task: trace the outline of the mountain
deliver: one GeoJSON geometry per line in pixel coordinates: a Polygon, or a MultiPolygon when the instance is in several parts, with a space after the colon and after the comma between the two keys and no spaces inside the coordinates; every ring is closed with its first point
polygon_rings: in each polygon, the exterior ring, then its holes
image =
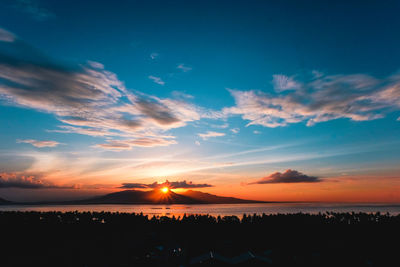
{"type": "Polygon", "coordinates": [[[102,196],[80,201],[75,201],[69,204],[228,204],[251,203],[256,203],[260,201],[245,200],[229,197],[223,197],[201,192],[190,190],[184,193],[178,194],[169,190],[166,194],[160,191],[162,190],[143,191],[135,190],[126,190],[124,191],[116,192],[102,196]]]}
{"type": "Polygon", "coordinates": [[[11,202],[4,199],[0,198],[0,205],[5,204],[10,204],[11,202]]]}
{"type": "Polygon", "coordinates": [[[230,197],[223,197],[207,193],[205,193],[198,191],[189,190],[181,194],[183,195],[202,202],[209,204],[230,204],[251,203],[260,203],[260,201],[248,200],[241,199],[230,197]]]}
{"type": "Polygon", "coordinates": [[[200,202],[184,195],[177,194],[171,191],[164,193],[159,190],[146,191],[132,190],[127,190],[108,194],[103,196],[97,197],[81,201],[87,204],[196,204],[200,202]]]}

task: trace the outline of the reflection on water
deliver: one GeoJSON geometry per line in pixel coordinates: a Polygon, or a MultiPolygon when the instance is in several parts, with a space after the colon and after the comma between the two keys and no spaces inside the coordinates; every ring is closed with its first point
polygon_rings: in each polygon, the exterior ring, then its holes
{"type": "Polygon", "coordinates": [[[273,214],[300,213],[309,213],[340,212],[364,212],[369,213],[374,212],[389,213],[392,215],[396,215],[400,214],[400,204],[387,205],[383,204],[345,204],[323,203],[261,203],[259,204],[236,204],[186,205],[42,205],[38,206],[20,205],[8,205],[0,206],[0,210],[6,211],[59,211],[63,212],[72,211],[94,211],[98,212],[102,211],[113,212],[140,213],[151,216],[181,216],[184,214],[209,214],[215,216],[221,216],[232,215],[241,216],[245,214],[273,214]]]}

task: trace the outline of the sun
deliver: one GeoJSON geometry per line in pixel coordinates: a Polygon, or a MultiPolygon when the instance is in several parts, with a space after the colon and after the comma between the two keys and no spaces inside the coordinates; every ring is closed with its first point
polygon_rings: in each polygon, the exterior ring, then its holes
{"type": "Polygon", "coordinates": [[[161,191],[165,194],[169,192],[169,188],[168,187],[164,187],[160,189],[162,190],[161,191]]]}

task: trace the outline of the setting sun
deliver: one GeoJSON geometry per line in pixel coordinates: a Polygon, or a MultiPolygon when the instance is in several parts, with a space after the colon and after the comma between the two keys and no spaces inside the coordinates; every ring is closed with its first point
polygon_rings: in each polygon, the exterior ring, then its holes
{"type": "Polygon", "coordinates": [[[169,192],[169,188],[168,187],[164,187],[160,190],[164,193],[168,193],[169,192]]]}

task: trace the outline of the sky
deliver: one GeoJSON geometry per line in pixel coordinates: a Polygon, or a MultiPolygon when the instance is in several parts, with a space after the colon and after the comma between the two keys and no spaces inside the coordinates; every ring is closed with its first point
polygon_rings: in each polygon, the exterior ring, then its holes
{"type": "Polygon", "coordinates": [[[225,196],[274,201],[383,202],[400,202],[400,42],[398,14],[400,7],[399,1],[120,1],[67,1],[17,0],[0,2],[0,198],[19,201],[75,199],[127,189],[149,190],[166,182],[177,191],[191,189],[225,196]]]}

